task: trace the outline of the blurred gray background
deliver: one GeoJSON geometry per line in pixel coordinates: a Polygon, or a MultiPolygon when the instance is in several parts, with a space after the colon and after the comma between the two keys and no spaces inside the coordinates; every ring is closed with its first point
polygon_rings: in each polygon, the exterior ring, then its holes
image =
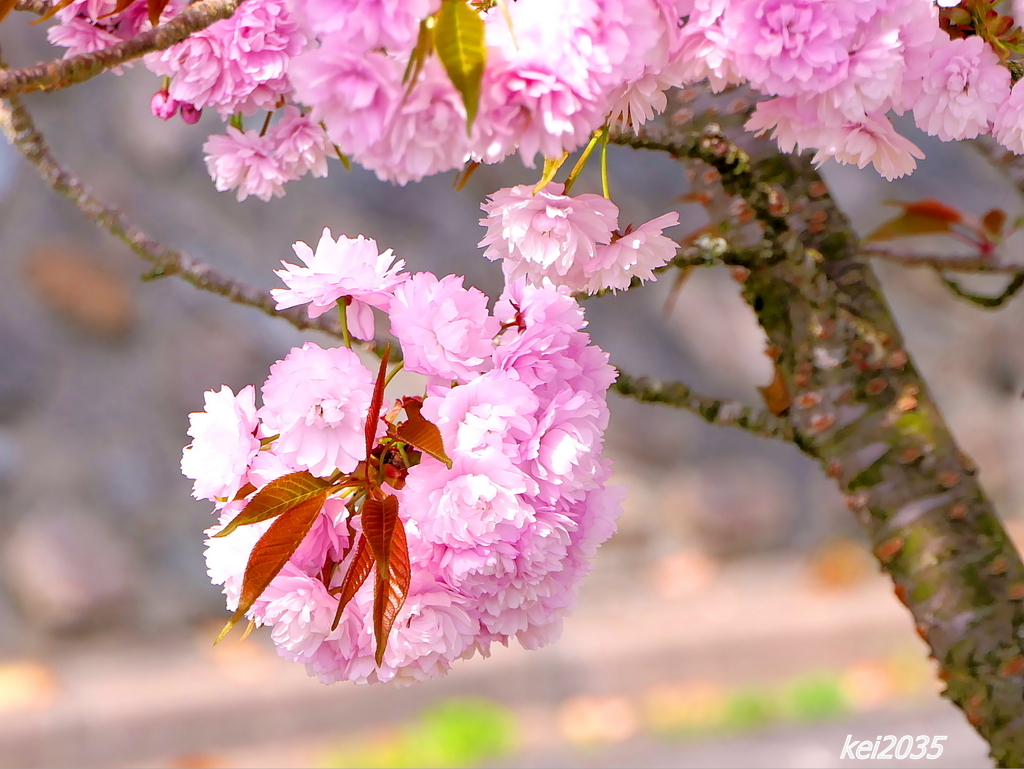
{"type": "MultiPolygon", "coordinates": [[[[311,335],[170,278],[142,284],[143,264],[121,244],[86,222],[69,202],[48,189],[10,147],[0,145],[0,659],[17,660],[74,656],[78,649],[157,648],[223,617],[223,598],[204,573],[202,532],[212,521],[207,504],[195,502],[178,466],[190,412],[203,408],[203,390],[262,383],[269,364],[311,335]]],[[[278,285],[272,273],[297,239],[314,244],[325,225],[335,234],[365,234],[406,260],[409,269],[459,273],[493,297],[500,289],[500,268],[481,257],[480,203],[492,190],[537,178],[517,161],[479,169],[462,192],[453,191],[451,173],[403,188],[380,183],[369,172],[332,165],[330,179],[293,182],[283,200],[242,202],[215,191],[202,163],[202,141],[224,127],[210,114],[194,127],[150,117],[148,104],[159,80],[139,66],[54,94],[26,98],[57,156],[150,234],[240,279],[268,287],[278,285]]],[[[702,586],[721,570],[755,563],[766,575],[802,563],[822,580],[874,580],[873,569],[835,544],[857,540],[857,530],[834,488],[793,448],[706,425],[693,415],[612,397],[608,450],[629,493],[619,535],[602,552],[590,606],[646,583],[652,564],[666,564],[702,586]]],[[[1004,516],[1016,522],[1024,493],[1024,355],[1024,304],[1019,299],[991,314],[955,300],[929,271],[879,266],[885,287],[914,357],[1004,516]]],[[[591,335],[628,372],[681,379],[706,393],[757,402],[770,373],[762,336],[726,270],[696,271],[667,314],[670,281],[586,303],[591,335]]],[[[912,178],[888,185],[872,172],[827,164],[824,170],[840,203],[864,233],[890,215],[882,199],[933,196],[978,215],[995,206],[1019,215],[1022,201],[968,146],[943,146],[901,126],[929,155],[912,178]]],[[[688,190],[682,166],[661,156],[611,148],[612,193],[627,224],[679,209],[684,224],[669,234],[679,237],[704,223],[702,210],[679,199],[688,190]]],[[[4,57],[15,67],[55,55],[20,14],[0,26],[4,57]]],[[[1006,259],[1024,261],[1017,240],[1007,248],[1006,259]]],[[[577,191],[597,188],[594,175],[583,178],[577,191]]]]}

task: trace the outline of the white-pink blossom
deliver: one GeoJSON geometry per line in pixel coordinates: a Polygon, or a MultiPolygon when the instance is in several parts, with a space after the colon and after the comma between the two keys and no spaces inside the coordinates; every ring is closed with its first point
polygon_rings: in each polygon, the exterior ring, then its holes
{"type": "Polygon", "coordinates": [[[294,252],[306,266],[301,267],[283,261],[284,269],[274,271],[289,288],[270,290],[279,310],[307,303],[309,316],[315,318],[336,307],[338,300],[349,297],[346,316],[350,331],[357,339],[372,340],[374,336],[373,306],[383,311],[389,308],[395,288],[405,280],[406,275],[401,272],[405,264],[404,259],[396,262],[392,249],[379,253],[376,241],[359,236],[353,239],[342,235],[333,240],[329,229],[325,228],[314,252],[306,243],[300,241],[293,245],[294,252]]]}
{"type": "Polygon", "coordinates": [[[257,425],[255,405],[255,391],[252,385],[242,388],[236,396],[226,384],[219,392],[209,391],[205,393],[205,411],[190,414],[189,434],[193,440],[183,451],[181,466],[184,475],[194,480],[193,495],[198,499],[232,499],[242,486],[250,464],[260,447],[260,441],[255,436],[257,425]]]}

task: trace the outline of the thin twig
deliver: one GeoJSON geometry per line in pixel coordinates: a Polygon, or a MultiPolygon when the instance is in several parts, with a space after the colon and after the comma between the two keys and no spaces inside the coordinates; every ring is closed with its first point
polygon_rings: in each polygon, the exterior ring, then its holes
{"type": "Polygon", "coordinates": [[[930,267],[940,271],[963,272],[1017,274],[1021,272],[1021,266],[995,263],[990,258],[978,256],[947,256],[906,252],[895,252],[875,247],[866,247],[859,250],[860,255],[881,259],[909,267],[930,267]]]}
{"type": "Polygon", "coordinates": [[[998,308],[1015,296],[1024,285],[1024,272],[1018,272],[1006,287],[1002,293],[995,297],[976,294],[967,291],[960,287],[956,282],[941,276],[944,283],[954,294],[983,308],[992,309],[998,308]]]}
{"type": "Polygon", "coordinates": [[[793,428],[789,419],[783,416],[777,416],[766,410],[745,405],[739,402],[696,394],[687,386],[679,382],[665,382],[647,377],[633,377],[620,370],[613,389],[623,395],[643,402],[664,404],[693,412],[711,424],[736,427],[760,436],[788,441],[793,441],[793,428]]]}
{"type": "MultiPolygon", "coordinates": [[[[192,34],[232,15],[242,0],[198,0],[168,22],[105,49],[18,69],[0,71],[0,98],[39,90],[50,91],[61,89],[90,79],[108,70],[152,52],[164,50],[184,40],[192,34]]],[[[26,10],[36,8],[34,4],[26,4],[26,10]]]]}
{"type": "MultiPolygon", "coordinates": [[[[0,127],[8,139],[37,170],[44,181],[53,189],[69,198],[86,217],[126,244],[135,254],[154,266],[144,278],[149,279],[176,275],[196,287],[225,297],[233,302],[256,308],[269,315],[285,319],[300,330],[316,330],[341,338],[341,328],[326,315],[311,320],[302,307],[279,310],[269,292],[233,279],[180,251],[156,241],[127,220],[123,213],[100,200],[69,170],[58,163],[51,153],[43,137],[34,125],[32,118],[18,97],[12,96],[2,102],[0,109],[0,127]]],[[[368,349],[375,347],[368,342],[368,349]]]]}

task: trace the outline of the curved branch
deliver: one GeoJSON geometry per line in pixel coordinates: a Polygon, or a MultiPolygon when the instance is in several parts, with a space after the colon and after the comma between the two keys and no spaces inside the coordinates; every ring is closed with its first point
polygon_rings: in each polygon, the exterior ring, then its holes
{"type": "Polygon", "coordinates": [[[679,382],[664,382],[647,377],[632,377],[619,369],[619,376],[611,388],[623,395],[644,402],[664,404],[693,412],[710,424],[736,427],[762,437],[793,441],[793,428],[787,417],[775,415],[766,410],[747,406],[737,401],[709,397],[696,394],[687,386],[679,382]]]}
{"type": "Polygon", "coordinates": [[[1021,270],[1020,265],[1014,265],[994,263],[991,258],[975,256],[948,256],[907,252],[896,252],[876,247],[861,247],[859,252],[861,256],[878,258],[907,267],[930,267],[938,271],[996,274],[1000,273],[1017,275],[1021,270]]]}
{"type": "Polygon", "coordinates": [[[1000,307],[1015,296],[1024,285],[1024,272],[1018,272],[1000,294],[994,297],[976,294],[967,291],[960,287],[956,282],[943,277],[944,284],[956,295],[985,309],[995,309],[1000,307]]]}
{"type": "MultiPolygon", "coordinates": [[[[38,90],[53,91],[86,81],[108,70],[152,52],[164,50],[184,40],[192,34],[232,15],[242,0],[199,0],[166,23],[102,50],[14,70],[0,71],[0,98],[38,90]]],[[[26,4],[26,10],[35,10],[35,5],[26,4]]]]}
{"type": "Polygon", "coordinates": [[[128,221],[120,211],[97,198],[75,175],[58,163],[18,97],[9,97],[0,108],[0,127],[8,139],[37,170],[48,186],[70,199],[86,217],[126,244],[137,255],[154,266],[144,279],[153,279],[166,276],[177,276],[200,289],[224,296],[232,302],[256,308],[269,315],[285,319],[300,330],[316,330],[341,338],[341,328],[332,314],[310,319],[302,307],[277,311],[276,303],[268,291],[235,280],[180,251],[169,247],[155,240],[128,221]]]}

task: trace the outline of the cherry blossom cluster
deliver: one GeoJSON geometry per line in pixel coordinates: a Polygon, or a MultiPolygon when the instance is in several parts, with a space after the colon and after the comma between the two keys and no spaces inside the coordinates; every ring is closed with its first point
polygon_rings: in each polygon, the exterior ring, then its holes
{"type": "Polygon", "coordinates": [[[618,207],[611,201],[599,195],[589,193],[571,197],[562,194],[563,185],[552,183],[538,192],[528,185],[499,190],[481,207],[489,215],[481,221],[488,233],[479,245],[487,247],[483,255],[492,260],[502,259],[506,281],[512,282],[522,278],[533,284],[548,283],[565,287],[574,292],[597,293],[603,289],[627,289],[634,278],[643,281],[656,279],[654,271],[669,262],[676,255],[677,243],[662,234],[662,230],[679,224],[678,213],[671,212],[634,228],[618,229],[618,207]]]}
{"type": "MultiPolygon", "coordinates": [[[[438,429],[450,464],[407,446],[388,466],[407,540],[412,574],[408,596],[395,621],[381,664],[376,665],[371,610],[373,587],[368,580],[345,607],[336,628],[337,591],[362,523],[352,500],[341,494],[328,498],[309,534],[248,612],[257,625],[268,626],[281,656],[300,662],[323,682],[413,680],[442,675],[454,661],[514,638],[531,649],[556,638],[597,547],[613,533],[622,491],[607,485],[611,463],[602,457],[602,437],[608,417],[605,395],[615,376],[606,354],[590,342],[581,308],[563,287],[511,282],[490,313],[486,296],[457,277],[403,272],[404,264],[365,237],[333,239],[326,229],[315,250],[300,242],[294,248],[303,265],[286,264],[278,273],[288,287],[274,291],[280,308],[306,304],[312,317],[342,304],[353,337],[373,338],[375,310],[385,316],[401,347],[405,370],[426,376],[421,414],[438,429]]],[[[194,483],[194,496],[214,502],[220,522],[209,530],[207,558],[212,581],[223,585],[229,610],[236,608],[246,562],[270,521],[240,526],[225,537],[214,537],[269,482],[300,470],[325,479],[351,472],[368,460],[364,435],[376,378],[352,349],[305,343],[272,366],[257,407],[255,387],[206,393],[206,410],[191,415],[191,444],[183,451],[182,470],[194,483]]]]}
{"type": "MultiPolygon", "coordinates": [[[[234,127],[206,145],[207,164],[218,188],[267,199],[283,192],[283,184],[306,173],[324,174],[329,148],[375,171],[380,178],[403,184],[473,162],[495,163],[516,152],[531,167],[539,154],[552,160],[583,145],[603,124],[637,127],[666,107],[666,89],[707,79],[715,90],[744,82],[764,96],[746,126],[756,132],[772,131],[782,150],[816,148],[816,159],[873,166],[888,179],[910,173],[923,153],[891,126],[890,115],[912,112],[919,128],[946,141],[972,138],[990,132],[1011,151],[1024,154],[1024,89],[1013,86],[1007,58],[1019,43],[983,24],[962,29],[940,21],[940,9],[959,5],[968,19],[991,12],[989,0],[643,0],[525,0],[475,4],[485,27],[486,63],[479,85],[479,110],[469,127],[464,99],[436,55],[421,57],[416,44],[443,0],[246,0],[235,14],[163,52],[146,56],[146,65],[170,83],[153,98],[153,113],[168,119],[178,112],[192,123],[203,108],[212,107],[234,127]],[[285,128],[243,129],[243,119],[261,109],[280,116],[285,128]]],[[[75,52],[97,50],[148,25],[139,2],[111,16],[114,0],[77,0],[59,13],[61,23],[50,30],[50,40],[75,52]]],[[[165,16],[183,7],[171,2],[165,16]]]]}

